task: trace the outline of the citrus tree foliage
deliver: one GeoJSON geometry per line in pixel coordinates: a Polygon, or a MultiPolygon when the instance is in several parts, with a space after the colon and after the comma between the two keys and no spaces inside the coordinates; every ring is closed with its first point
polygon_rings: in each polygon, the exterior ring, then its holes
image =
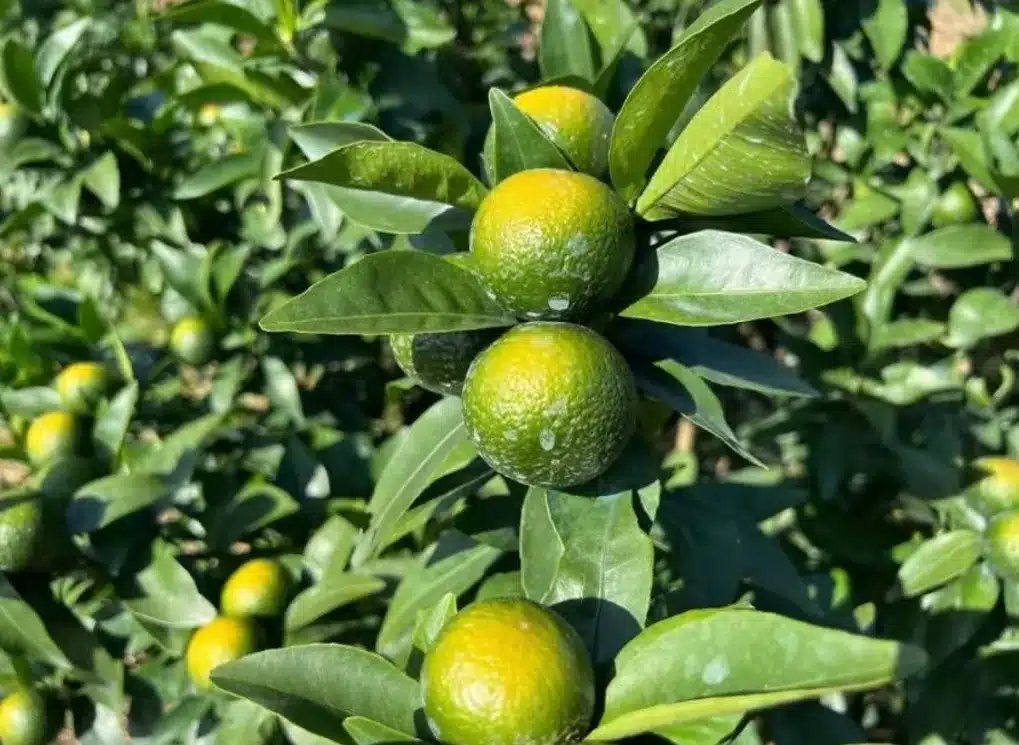
{"type": "Polygon", "coordinates": [[[1019,311],[1011,204],[1019,193],[1019,14],[967,4],[799,0],[553,0],[524,8],[487,0],[237,0],[29,2],[0,2],[0,679],[6,704],[36,711],[32,742],[288,743],[432,741],[419,682],[424,658],[455,611],[479,600],[519,596],[554,609],[576,629],[594,665],[598,704],[586,740],[716,743],[1009,742],[1013,739],[1015,619],[1019,609],[1019,411],[1015,392],[1019,311]],[[543,84],[587,91],[614,115],[600,177],[630,212],[636,239],[634,266],[593,325],[623,356],[639,392],[636,436],[600,477],[575,487],[529,486],[493,469],[471,441],[458,397],[426,391],[398,368],[387,335],[501,333],[520,324],[477,275],[447,259],[469,249],[473,216],[490,192],[518,172],[578,165],[515,95],[543,84]],[[202,647],[209,638],[233,650],[221,660],[202,647]]]}

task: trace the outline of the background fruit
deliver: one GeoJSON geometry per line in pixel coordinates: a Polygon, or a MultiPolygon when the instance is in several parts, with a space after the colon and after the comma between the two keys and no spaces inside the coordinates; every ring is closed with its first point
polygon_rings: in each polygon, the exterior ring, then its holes
{"type": "Polygon", "coordinates": [[[950,225],[972,222],[979,215],[979,209],[975,199],[965,183],[961,181],[955,181],[938,197],[931,215],[931,223],[936,227],[944,227],[950,225]]]}
{"type": "Polygon", "coordinates": [[[40,465],[57,457],[69,455],[75,451],[79,434],[77,422],[72,414],[61,411],[52,411],[41,415],[34,420],[29,427],[25,439],[25,449],[29,459],[34,465],[40,465]]]}
{"type": "Polygon", "coordinates": [[[1001,513],[992,519],[986,530],[987,550],[988,559],[997,571],[1004,577],[1012,579],[1019,579],[1019,510],[1012,510],[1001,513]]]}
{"type": "Polygon", "coordinates": [[[28,119],[22,110],[15,104],[0,104],[0,145],[9,145],[14,143],[23,133],[27,127],[28,119]]]}
{"type": "Polygon", "coordinates": [[[583,737],[590,722],[595,701],[594,678],[588,654],[577,632],[555,613],[529,601],[514,599],[474,603],[448,622],[426,657],[421,675],[427,717],[438,738],[452,745],[515,745],[522,742],[545,745],[575,742],[583,737]]]}
{"type": "Polygon", "coordinates": [[[526,319],[583,319],[609,300],[620,288],[632,264],[635,247],[632,217],[622,200],[609,188],[589,175],[549,169],[536,169],[515,174],[494,188],[480,206],[471,230],[471,251],[478,271],[500,302],[509,310],[526,319]]]}
{"type": "Polygon", "coordinates": [[[243,564],[231,574],[224,586],[221,595],[221,610],[228,616],[241,618],[246,617],[274,617],[281,614],[286,605],[290,584],[290,578],[284,569],[277,561],[269,559],[253,559],[243,564]]]}
{"type": "Polygon", "coordinates": [[[93,362],[78,362],[65,367],[56,378],[55,386],[65,407],[69,410],[79,412],[85,412],[91,410],[103,395],[107,386],[107,376],[105,368],[100,364],[93,362]]]}
{"type": "Polygon", "coordinates": [[[18,689],[6,696],[0,704],[0,741],[5,745],[43,745],[48,741],[47,710],[45,699],[38,692],[27,689],[18,689]]]}
{"type": "Polygon", "coordinates": [[[27,493],[21,494],[10,494],[0,497],[0,571],[16,572],[37,567],[42,559],[46,537],[44,527],[45,523],[42,498],[39,494],[27,493]]]}
{"type": "Polygon", "coordinates": [[[499,471],[526,484],[560,487],[582,484],[601,474],[618,458],[635,429],[636,393],[632,375],[622,355],[607,341],[589,328],[561,323],[534,323],[515,327],[481,354],[472,365],[464,387],[463,404],[466,429],[483,458],[499,471]]]}
{"type": "Polygon", "coordinates": [[[186,652],[186,666],[189,674],[198,688],[208,688],[212,686],[210,677],[212,670],[216,667],[256,651],[258,645],[256,628],[250,620],[221,616],[196,631],[189,642],[186,652]]]}
{"type": "Polygon", "coordinates": [[[967,499],[982,512],[988,516],[992,516],[1002,511],[1019,507],[1019,461],[1008,458],[990,457],[976,460],[974,466],[987,475],[966,489],[967,499]]]}
{"type": "MultiPolygon", "coordinates": [[[[612,112],[601,100],[590,94],[571,87],[553,85],[537,87],[516,95],[513,100],[520,109],[534,120],[543,131],[569,159],[577,169],[596,177],[602,176],[607,169],[610,137],[615,118],[612,112]]],[[[484,148],[486,165],[490,168],[494,161],[494,130],[490,129],[486,138],[484,148]]]]}
{"type": "Polygon", "coordinates": [[[180,360],[192,365],[202,365],[209,361],[215,349],[215,337],[207,322],[199,316],[190,316],[182,319],[175,324],[171,333],[170,342],[171,349],[180,360]]]}

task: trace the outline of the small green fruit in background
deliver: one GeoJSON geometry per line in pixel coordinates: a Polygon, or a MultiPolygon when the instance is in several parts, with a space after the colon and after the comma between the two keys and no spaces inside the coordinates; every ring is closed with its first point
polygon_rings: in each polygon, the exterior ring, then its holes
{"type": "Polygon", "coordinates": [[[516,173],[491,190],[477,212],[471,229],[470,248],[477,272],[502,306],[522,318],[546,320],[585,320],[617,294],[634,260],[635,246],[633,219],[627,207],[614,191],[590,175],[551,169],[537,169],[516,173]]]}
{"type": "Polygon", "coordinates": [[[987,545],[987,557],[994,569],[1003,577],[1010,579],[1019,579],[1019,510],[1013,509],[999,514],[990,521],[985,533],[987,545]]]}
{"type": "Polygon", "coordinates": [[[993,516],[1003,511],[1019,507],[1019,461],[1002,457],[987,457],[976,460],[973,465],[986,475],[966,489],[966,499],[986,516],[993,516]]]}
{"type": "Polygon", "coordinates": [[[281,615],[286,606],[290,587],[290,577],[279,562],[269,559],[253,559],[243,564],[231,574],[224,586],[221,595],[221,609],[225,615],[239,618],[252,617],[276,617],[281,615]]]}
{"type": "Polygon", "coordinates": [[[496,470],[524,484],[561,488],[585,483],[604,473],[621,455],[636,428],[637,394],[632,374],[624,358],[608,341],[587,327],[561,323],[535,323],[516,326],[483,352],[471,366],[463,390],[463,412],[467,433],[482,457],[496,470]]]}
{"type": "Polygon", "coordinates": [[[0,106],[0,145],[9,146],[19,139],[27,127],[28,119],[24,112],[17,105],[3,102],[0,106]]]}
{"type": "Polygon", "coordinates": [[[10,494],[0,497],[0,570],[7,572],[18,572],[40,567],[43,562],[46,537],[44,509],[41,495],[26,492],[10,494]]]}
{"type": "Polygon", "coordinates": [[[215,337],[208,323],[202,318],[198,316],[190,316],[182,319],[175,324],[171,333],[170,342],[171,349],[178,359],[192,365],[201,365],[211,360],[215,347],[215,337]]]}
{"type": "Polygon", "coordinates": [[[79,434],[77,420],[72,414],[62,411],[52,411],[41,415],[31,422],[25,437],[25,448],[29,461],[34,465],[39,466],[57,458],[73,454],[77,448],[79,434]]]}
{"type": "Polygon", "coordinates": [[[258,645],[258,634],[254,623],[249,619],[220,616],[196,631],[190,640],[186,652],[186,666],[189,674],[196,686],[201,689],[208,689],[212,687],[211,676],[213,669],[221,665],[257,651],[258,645]]]}
{"type": "Polygon", "coordinates": [[[103,365],[93,362],[81,362],[71,364],[63,369],[56,378],[55,385],[64,407],[71,411],[84,413],[92,410],[105,393],[108,385],[108,378],[106,370],[103,365]]]}
{"type": "Polygon", "coordinates": [[[0,702],[0,742],[4,745],[45,745],[49,738],[47,722],[47,708],[45,700],[38,692],[28,689],[19,689],[11,693],[0,702]]]}
{"type": "Polygon", "coordinates": [[[956,180],[938,197],[931,215],[931,224],[937,228],[958,224],[966,224],[974,221],[980,213],[976,200],[964,182],[956,180]]]}

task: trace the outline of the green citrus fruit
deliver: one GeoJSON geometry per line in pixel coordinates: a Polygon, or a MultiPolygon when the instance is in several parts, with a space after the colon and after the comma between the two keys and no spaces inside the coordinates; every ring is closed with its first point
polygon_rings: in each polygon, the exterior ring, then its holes
{"type": "MultiPolygon", "coordinates": [[[[566,156],[575,168],[596,177],[602,176],[607,169],[610,137],[615,118],[610,109],[599,99],[584,91],[564,86],[551,85],[539,87],[521,93],[513,98],[515,105],[536,123],[544,133],[566,156]]],[[[494,129],[490,129],[484,144],[485,161],[489,170],[494,164],[495,150],[494,129]]]]}
{"type": "Polygon", "coordinates": [[[10,145],[22,135],[27,127],[28,121],[27,117],[19,107],[13,104],[0,104],[0,145],[10,145]]]}
{"type": "Polygon", "coordinates": [[[171,349],[180,360],[192,365],[202,365],[209,361],[214,351],[215,345],[215,338],[211,329],[205,320],[197,316],[190,316],[182,319],[175,324],[171,333],[170,342],[171,349]]]}
{"type": "Polygon", "coordinates": [[[544,322],[516,326],[478,356],[468,372],[463,391],[463,408],[466,430],[482,457],[496,470],[523,483],[537,486],[566,487],[584,483],[600,475],[619,457],[635,429],[637,395],[632,375],[623,357],[610,343],[589,328],[569,324],[544,322]]]}
{"type": "Polygon", "coordinates": [[[446,624],[424,661],[421,678],[426,714],[436,737],[451,745],[563,745],[581,740],[590,725],[595,699],[594,677],[589,657],[580,636],[559,615],[530,601],[513,598],[478,602],[463,610],[446,624]]]}
{"type": "Polygon", "coordinates": [[[218,666],[255,652],[258,646],[256,627],[250,619],[243,619],[220,616],[199,629],[190,639],[186,652],[186,666],[189,674],[197,687],[205,689],[212,687],[210,673],[218,666]]]}
{"type": "Polygon", "coordinates": [[[221,597],[221,609],[225,615],[239,618],[252,617],[277,617],[284,611],[290,587],[290,578],[282,566],[276,561],[269,559],[253,559],[243,564],[230,575],[222,590],[221,597]]]}
{"type": "Polygon", "coordinates": [[[19,689],[6,696],[0,704],[0,741],[5,745],[44,745],[48,741],[47,708],[45,700],[38,692],[27,689],[19,689]]]}
{"type": "Polygon", "coordinates": [[[65,367],[56,378],[55,386],[61,398],[64,407],[71,411],[82,412],[90,411],[104,394],[108,383],[106,369],[100,364],[93,362],[78,362],[65,367]]]}
{"type": "Polygon", "coordinates": [[[8,572],[18,572],[41,567],[45,562],[47,535],[44,507],[42,497],[36,493],[25,492],[6,495],[0,499],[0,570],[8,572]]]}
{"type": "Polygon", "coordinates": [[[37,466],[52,460],[72,454],[76,449],[79,435],[77,421],[72,414],[62,411],[52,411],[43,414],[33,420],[27,431],[25,439],[25,449],[30,462],[37,466]]]}
{"type": "Polygon", "coordinates": [[[607,186],[586,174],[548,169],[536,169],[515,174],[496,186],[483,201],[472,224],[470,246],[477,272],[503,306],[524,319],[584,319],[612,298],[621,286],[633,261],[635,246],[633,222],[625,203],[607,186]]]}
{"type": "Polygon", "coordinates": [[[1002,511],[1019,507],[1019,461],[1001,457],[988,457],[976,460],[974,466],[987,475],[966,489],[967,500],[986,515],[992,516],[1002,511]]]}
{"type": "Polygon", "coordinates": [[[1019,579],[1019,508],[1000,513],[990,521],[985,532],[987,558],[991,564],[1001,576],[1011,579],[1019,579]]]}
{"type": "Polygon", "coordinates": [[[955,181],[939,197],[931,214],[931,223],[936,227],[942,227],[973,222],[979,214],[978,206],[972,194],[963,181],[955,181]]]}

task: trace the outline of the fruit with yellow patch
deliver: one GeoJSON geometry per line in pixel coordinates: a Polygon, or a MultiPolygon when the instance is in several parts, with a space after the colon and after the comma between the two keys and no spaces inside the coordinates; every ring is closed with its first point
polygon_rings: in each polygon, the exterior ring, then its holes
{"type": "Polygon", "coordinates": [[[221,609],[225,615],[238,618],[255,617],[276,617],[283,613],[290,589],[290,577],[278,561],[263,558],[247,561],[232,573],[224,585],[221,595],[221,609]]]}
{"type": "Polygon", "coordinates": [[[499,599],[472,604],[449,621],[425,657],[421,678],[425,711],[436,738],[450,745],[565,745],[581,740],[590,726],[595,700],[594,676],[589,656],[579,635],[556,613],[523,599],[499,599]]]}
{"type": "Polygon", "coordinates": [[[34,465],[38,466],[59,458],[73,454],[77,448],[79,436],[79,427],[76,419],[72,414],[62,411],[51,411],[41,415],[32,421],[27,431],[25,439],[25,450],[30,462],[34,465]]]}
{"type": "Polygon", "coordinates": [[[637,395],[633,378],[625,359],[609,342],[589,328],[570,324],[545,322],[516,326],[478,356],[468,372],[463,391],[463,411],[466,431],[482,457],[498,472],[528,485],[562,488],[585,483],[602,474],[621,455],[636,427],[637,395]]]}
{"type": "Polygon", "coordinates": [[[212,688],[211,673],[217,667],[257,651],[258,645],[257,629],[251,619],[235,618],[220,616],[199,629],[191,638],[187,647],[185,661],[188,672],[198,689],[212,688]]]}
{"type": "Polygon", "coordinates": [[[0,146],[9,146],[19,139],[26,129],[28,124],[28,118],[18,105],[7,103],[0,103],[0,146]]]}
{"type": "Polygon", "coordinates": [[[18,689],[6,696],[0,704],[0,742],[4,745],[45,745],[49,740],[49,731],[46,701],[40,693],[30,689],[18,689]]]}
{"type": "Polygon", "coordinates": [[[70,411],[84,413],[92,410],[105,393],[108,383],[108,376],[104,366],[94,362],[78,362],[65,367],[56,378],[55,386],[60,396],[63,406],[70,411]]]}
{"type": "Polygon", "coordinates": [[[584,320],[609,303],[619,290],[633,262],[635,250],[634,222],[625,204],[609,187],[589,175],[551,169],[536,169],[517,173],[499,184],[485,197],[473,221],[469,245],[477,272],[500,304],[521,318],[547,320],[584,320]]]}
{"type": "Polygon", "coordinates": [[[171,349],[178,359],[192,365],[203,365],[211,359],[215,348],[215,337],[208,323],[202,318],[198,316],[189,316],[178,321],[174,326],[171,333],[170,342],[171,349]]]}
{"type": "Polygon", "coordinates": [[[992,516],[1002,511],[1019,507],[1019,461],[1002,457],[987,457],[976,460],[973,465],[985,475],[966,489],[967,500],[985,515],[992,516]]]}
{"type": "Polygon", "coordinates": [[[990,521],[985,532],[987,558],[992,567],[1003,577],[1014,580],[1019,578],[1019,510],[1009,510],[998,515],[990,521]]]}

